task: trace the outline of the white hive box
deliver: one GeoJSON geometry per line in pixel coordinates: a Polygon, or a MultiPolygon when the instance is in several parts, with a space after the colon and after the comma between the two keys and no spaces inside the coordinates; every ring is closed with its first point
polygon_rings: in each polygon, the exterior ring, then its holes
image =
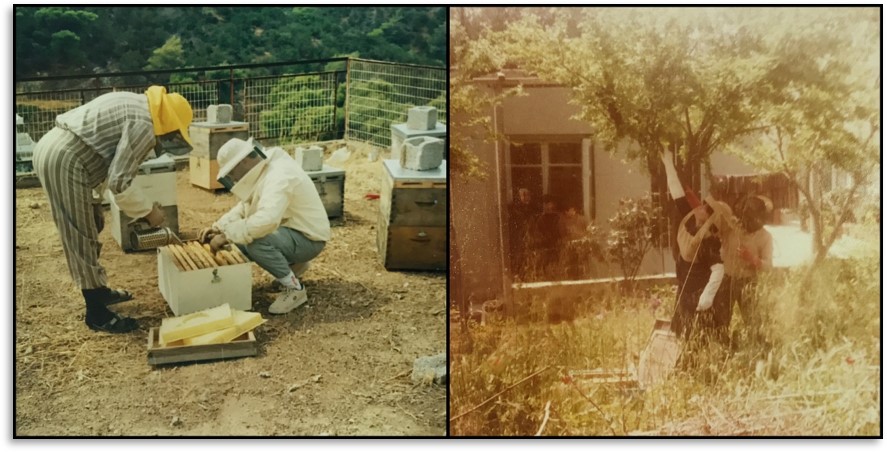
{"type": "MultiPolygon", "coordinates": [[[[146,198],[160,204],[166,216],[166,221],[164,226],[168,227],[175,233],[179,233],[177,201],[175,161],[169,155],[143,162],[136,176],[133,180],[132,184],[142,191],[146,198]]],[[[106,190],[103,199],[107,200],[110,207],[110,227],[113,238],[124,251],[131,251],[135,249],[135,245],[131,241],[129,223],[133,220],[119,209],[110,190],[106,190]]]]}
{"type": "Polygon", "coordinates": [[[160,247],[158,251],[158,275],[160,292],[176,316],[182,315],[219,306],[228,303],[232,309],[245,310],[251,309],[252,279],[251,265],[249,261],[242,264],[232,264],[209,268],[190,270],[181,270],[174,260],[174,256],[168,247],[160,247]]]}

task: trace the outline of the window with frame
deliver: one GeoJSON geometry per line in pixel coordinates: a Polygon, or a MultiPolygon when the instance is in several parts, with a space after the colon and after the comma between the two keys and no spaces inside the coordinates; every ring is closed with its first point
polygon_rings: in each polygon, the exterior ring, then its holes
{"type": "Polygon", "coordinates": [[[514,138],[508,143],[506,157],[506,174],[508,187],[510,187],[509,202],[513,201],[519,189],[527,188],[535,201],[539,202],[544,194],[552,195],[558,203],[558,210],[562,212],[572,208],[589,219],[594,219],[592,155],[592,148],[590,139],[579,137],[565,139],[561,138],[548,140],[539,138],[521,139],[514,138]]]}

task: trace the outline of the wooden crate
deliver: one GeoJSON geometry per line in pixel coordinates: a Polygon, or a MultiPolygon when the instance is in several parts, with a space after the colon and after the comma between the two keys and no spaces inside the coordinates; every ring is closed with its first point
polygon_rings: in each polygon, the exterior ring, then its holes
{"type": "Polygon", "coordinates": [[[230,342],[219,344],[185,346],[181,341],[173,342],[164,346],[160,345],[159,336],[159,328],[154,327],[150,329],[148,336],[147,347],[148,364],[155,365],[201,361],[234,358],[249,356],[256,356],[258,352],[258,345],[254,333],[250,331],[241,335],[230,342]]]}
{"type": "Polygon", "coordinates": [[[189,156],[189,165],[190,181],[192,185],[211,190],[215,190],[224,188],[222,184],[217,181],[219,169],[218,161],[200,157],[189,156]]]}
{"type": "Polygon", "coordinates": [[[245,122],[213,123],[202,122],[192,123],[189,128],[189,132],[193,146],[190,155],[215,160],[219,149],[232,138],[237,138],[245,140],[249,139],[249,125],[245,122]]]}
{"type": "Polygon", "coordinates": [[[314,183],[329,218],[338,218],[343,215],[344,197],[345,171],[340,169],[324,165],[322,170],[316,171],[306,172],[314,183]]]}
{"type": "Polygon", "coordinates": [[[175,262],[173,254],[168,247],[160,247],[158,251],[158,275],[160,292],[176,316],[183,315],[228,303],[233,309],[248,310],[252,309],[252,269],[249,261],[243,264],[229,265],[193,270],[181,270],[175,262]]]}
{"type": "Polygon", "coordinates": [[[447,219],[447,204],[446,181],[423,181],[395,180],[392,176],[383,180],[382,189],[380,195],[380,207],[384,221],[393,226],[445,226],[447,219]]]}
{"type": "Polygon", "coordinates": [[[434,170],[426,171],[405,170],[401,168],[398,160],[383,160],[382,189],[380,195],[380,215],[377,230],[377,245],[383,265],[390,270],[422,270],[445,271],[448,265],[447,258],[446,163],[434,170]]]}
{"type": "Polygon", "coordinates": [[[447,267],[447,230],[445,226],[434,227],[412,226],[389,226],[384,221],[380,221],[377,238],[377,244],[382,262],[387,270],[413,270],[446,271],[447,267]]]}

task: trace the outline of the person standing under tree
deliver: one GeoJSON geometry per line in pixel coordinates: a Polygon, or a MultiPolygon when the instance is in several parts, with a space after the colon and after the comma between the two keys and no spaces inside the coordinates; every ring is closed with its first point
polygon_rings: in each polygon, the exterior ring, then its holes
{"type": "Polygon", "coordinates": [[[721,256],[723,260],[726,274],[721,288],[718,292],[715,303],[723,308],[715,312],[715,327],[724,335],[729,328],[732,318],[732,305],[738,305],[745,327],[750,337],[756,341],[761,340],[759,332],[761,320],[757,309],[756,284],[758,277],[761,273],[772,269],[773,243],[772,235],[763,227],[772,209],[772,203],[765,196],[747,196],[738,202],[736,208],[739,219],[739,227],[729,227],[724,221],[719,227],[725,230],[722,239],[721,256]]]}
{"type": "Polygon", "coordinates": [[[679,257],[676,262],[678,285],[677,303],[670,328],[677,334],[687,338],[715,325],[714,313],[722,310],[720,306],[713,308],[717,293],[724,278],[725,268],[720,254],[721,246],[719,235],[720,230],[715,224],[718,220],[732,217],[731,213],[726,205],[709,197],[703,205],[693,193],[682,186],[673,162],[674,157],[671,151],[666,150],[661,156],[664,166],[670,194],[682,219],[679,225],[678,237],[679,257]]]}

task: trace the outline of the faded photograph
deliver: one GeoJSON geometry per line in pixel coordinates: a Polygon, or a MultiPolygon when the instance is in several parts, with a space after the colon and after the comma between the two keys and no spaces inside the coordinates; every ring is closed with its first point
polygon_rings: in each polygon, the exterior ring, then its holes
{"type": "Polygon", "coordinates": [[[877,437],[881,435],[880,299],[881,247],[880,11],[879,7],[783,8],[598,7],[578,8],[455,8],[450,8],[451,167],[450,266],[450,434],[457,436],[820,436],[877,437]]]}

